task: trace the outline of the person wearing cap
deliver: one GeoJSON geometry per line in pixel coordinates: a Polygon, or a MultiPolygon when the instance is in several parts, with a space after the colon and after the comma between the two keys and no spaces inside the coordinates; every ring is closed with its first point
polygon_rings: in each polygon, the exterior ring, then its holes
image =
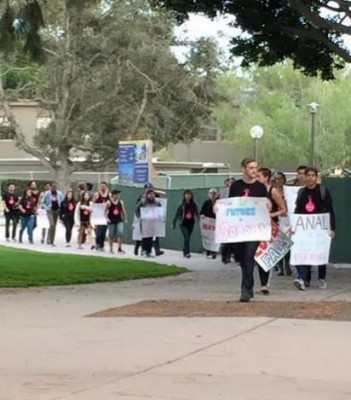
{"type": "MultiPolygon", "coordinates": [[[[216,214],[215,214],[213,209],[216,202],[219,197],[219,194],[217,189],[213,188],[211,188],[208,193],[208,199],[204,202],[200,211],[200,216],[209,218],[214,219],[216,219],[216,214]]],[[[206,250],[206,254],[207,258],[211,259],[215,259],[217,255],[216,252],[206,250]]]]}
{"type": "MultiPolygon", "coordinates": [[[[156,200],[156,196],[155,192],[153,188],[148,188],[147,190],[146,188],[145,196],[138,202],[135,213],[140,220],[141,216],[141,208],[144,207],[161,207],[161,203],[160,202],[156,200]]],[[[153,237],[145,237],[143,236],[141,245],[142,247],[142,253],[147,257],[152,257],[153,237]]],[[[143,223],[141,219],[141,232],[143,229],[143,223]]]]}
{"type": "MultiPolygon", "coordinates": [[[[146,193],[148,189],[153,189],[155,193],[155,197],[157,198],[164,197],[166,196],[166,192],[158,190],[155,190],[154,185],[149,182],[144,185],[144,194],[140,195],[137,201],[137,204],[144,198],[146,193]]],[[[164,252],[160,248],[159,238],[157,236],[153,241],[153,247],[155,250],[155,254],[156,256],[160,256],[164,254],[164,252]]],[[[134,255],[138,255],[140,247],[141,247],[141,241],[137,240],[135,241],[134,254],[134,255]]]]}
{"type": "Polygon", "coordinates": [[[108,226],[108,235],[109,239],[110,253],[113,254],[113,244],[116,239],[118,243],[118,254],[125,254],[125,251],[123,251],[122,247],[124,235],[124,224],[128,222],[126,210],[123,202],[120,197],[121,191],[117,190],[112,190],[110,199],[106,202],[105,209],[105,214],[108,226]]]}

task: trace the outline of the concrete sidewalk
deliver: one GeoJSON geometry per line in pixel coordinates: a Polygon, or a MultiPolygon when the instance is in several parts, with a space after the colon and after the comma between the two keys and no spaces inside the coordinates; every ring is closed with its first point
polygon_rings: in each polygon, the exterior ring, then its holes
{"type": "MultiPolygon", "coordinates": [[[[347,400],[351,398],[350,372],[351,368],[351,322],[310,321],[255,318],[85,318],[89,314],[104,309],[148,299],[196,298],[211,299],[236,298],[239,293],[240,270],[233,265],[226,267],[217,260],[208,260],[198,254],[189,260],[180,257],[179,252],[168,251],[156,261],[186,266],[190,272],[176,277],[126,282],[51,288],[9,289],[0,291],[0,355],[0,400],[124,400],[150,399],[161,400],[223,400],[291,400],[347,400]]],[[[351,270],[331,268],[329,272],[329,290],[323,291],[313,288],[305,292],[299,292],[293,288],[291,277],[273,277],[271,300],[315,300],[338,299],[351,300],[351,270]]],[[[38,249],[53,252],[66,251],[61,241],[55,249],[39,245],[38,249]]],[[[133,257],[131,248],[127,247],[127,257],[133,257]]],[[[257,295],[255,301],[267,300],[257,295]]]]}

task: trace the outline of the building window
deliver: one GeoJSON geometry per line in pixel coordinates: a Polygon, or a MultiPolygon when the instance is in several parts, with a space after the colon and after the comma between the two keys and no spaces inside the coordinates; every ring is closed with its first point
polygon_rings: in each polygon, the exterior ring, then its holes
{"type": "Polygon", "coordinates": [[[214,141],[212,142],[218,141],[220,140],[220,136],[219,134],[218,127],[216,126],[211,125],[209,126],[203,126],[201,134],[201,141],[214,141]]]}

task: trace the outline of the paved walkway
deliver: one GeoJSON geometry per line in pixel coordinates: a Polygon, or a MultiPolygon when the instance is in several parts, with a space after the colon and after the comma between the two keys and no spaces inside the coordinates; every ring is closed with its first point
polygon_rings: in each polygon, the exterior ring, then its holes
{"type": "MultiPolygon", "coordinates": [[[[104,309],[148,299],[175,298],[232,299],[238,297],[239,271],[235,266],[223,267],[219,260],[207,260],[198,254],[186,261],[176,252],[168,251],[157,261],[185,266],[191,271],[178,277],[127,282],[53,288],[9,289],[0,291],[1,306],[0,311],[0,400],[106,400],[167,399],[182,400],[205,399],[252,400],[291,399],[342,400],[351,398],[350,372],[351,368],[351,322],[302,321],[261,318],[85,318],[89,314],[104,309]]],[[[351,270],[331,268],[329,272],[329,290],[323,291],[313,288],[303,293],[295,290],[287,277],[273,279],[271,300],[302,299],[316,300],[337,299],[351,300],[351,270]]],[[[66,250],[60,242],[56,249],[38,245],[39,249],[58,252],[66,250]]],[[[132,249],[128,246],[127,251],[130,258],[132,249]]],[[[267,300],[257,296],[255,301],[267,300]]]]}

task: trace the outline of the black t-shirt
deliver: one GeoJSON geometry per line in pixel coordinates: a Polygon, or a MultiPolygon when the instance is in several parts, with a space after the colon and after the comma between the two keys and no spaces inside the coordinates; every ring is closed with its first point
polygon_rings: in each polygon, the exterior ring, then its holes
{"type": "Polygon", "coordinates": [[[309,214],[330,213],[330,226],[332,230],[335,230],[336,225],[335,220],[335,216],[333,208],[331,195],[327,189],[323,188],[325,191],[325,195],[323,200],[320,185],[317,185],[314,189],[310,189],[306,187],[301,188],[298,194],[295,211],[296,214],[309,214]]]}
{"type": "Polygon", "coordinates": [[[60,214],[60,218],[63,219],[73,219],[76,205],[74,201],[73,200],[67,201],[69,200],[65,200],[61,203],[60,214]]]}
{"type": "Polygon", "coordinates": [[[3,195],[3,201],[5,202],[6,208],[10,211],[8,212],[13,212],[13,211],[18,209],[18,200],[19,202],[18,196],[14,193],[5,192],[3,195]]]}
{"type": "Polygon", "coordinates": [[[84,208],[83,210],[82,207],[83,206],[85,205],[81,205],[80,212],[80,219],[81,223],[86,223],[90,222],[90,218],[91,210],[84,208]]]}
{"type": "Polygon", "coordinates": [[[21,215],[28,216],[32,215],[35,213],[36,201],[33,197],[29,198],[24,197],[24,198],[21,199],[20,204],[24,210],[25,212],[21,215]]]}
{"type": "Polygon", "coordinates": [[[59,210],[58,196],[57,192],[51,192],[51,207],[52,211],[56,211],[59,210]]]}
{"type": "Polygon", "coordinates": [[[200,215],[202,215],[206,217],[214,219],[216,218],[216,214],[214,213],[213,208],[215,203],[210,199],[207,199],[203,204],[200,213],[200,215]]]}
{"type": "Polygon", "coordinates": [[[242,180],[238,180],[231,185],[229,193],[229,197],[267,197],[268,195],[266,187],[262,184],[260,182],[256,181],[253,183],[247,183],[242,180]]]}
{"type": "Polygon", "coordinates": [[[113,203],[111,200],[110,205],[108,211],[108,218],[111,222],[112,224],[116,224],[122,222],[123,222],[122,215],[122,205],[120,201],[116,202],[118,203],[113,203]]]}

